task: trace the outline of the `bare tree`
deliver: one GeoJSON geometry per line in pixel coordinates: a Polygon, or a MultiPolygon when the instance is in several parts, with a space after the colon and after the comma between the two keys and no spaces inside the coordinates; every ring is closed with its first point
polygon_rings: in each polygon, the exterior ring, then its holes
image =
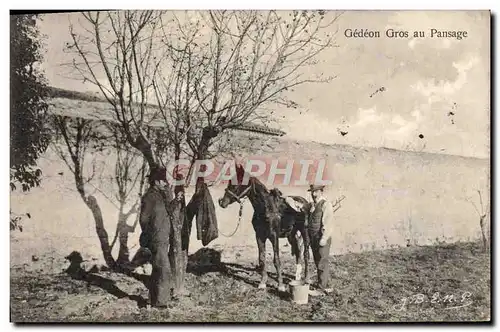
{"type": "Polygon", "coordinates": [[[151,96],[152,82],[152,75],[155,65],[159,60],[155,54],[155,33],[161,12],[147,11],[125,11],[118,12],[94,13],[90,12],[82,14],[85,22],[83,33],[77,34],[71,24],[70,30],[73,40],[72,44],[67,45],[67,49],[74,52],[77,56],[72,65],[76,70],[81,78],[97,86],[106,100],[111,105],[114,117],[119,124],[122,132],[128,143],[142,153],[151,169],[161,165],[154,150],[146,127],[155,119],[148,102],[151,96]]]}
{"type": "Polygon", "coordinates": [[[116,152],[115,172],[114,176],[116,187],[116,199],[118,202],[119,210],[117,227],[114,238],[111,244],[111,248],[113,248],[118,237],[119,243],[119,252],[117,262],[120,266],[130,261],[129,257],[128,242],[128,234],[134,232],[137,226],[139,218],[137,218],[132,226],[128,225],[127,221],[131,215],[139,213],[138,209],[140,197],[144,189],[146,173],[146,165],[143,158],[130,148],[120,129],[111,124],[106,125],[108,131],[112,133],[113,140],[111,145],[112,151],[116,152]],[[131,208],[126,211],[125,208],[128,204],[133,193],[137,193],[136,199],[131,208]],[[143,164],[138,168],[140,159],[143,164]]]}
{"type": "Polygon", "coordinates": [[[485,211],[482,198],[481,191],[477,190],[479,196],[480,210],[479,210],[477,206],[473,201],[469,201],[473,206],[477,213],[479,217],[479,223],[481,231],[483,243],[483,247],[485,251],[489,246],[489,235],[486,228],[489,225],[486,225],[486,218],[489,212],[489,206],[485,211]]]}
{"type": "Polygon", "coordinates": [[[209,151],[219,134],[228,129],[236,128],[247,122],[270,122],[273,112],[266,109],[267,105],[278,104],[295,107],[296,103],[286,97],[287,92],[302,84],[330,81],[335,75],[312,77],[305,72],[307,67],[317,64],[316,56],[334,44],[335,33],[326,30],[339,18],[340,14],[320,11],[267,12],[251,11],[211,11],[174,14],[169,23],[165,23],[162,16],[160,44],[164,46],[164,60],[157,65],[152,80],[157,102],[169,137],[175,148],[175,158],[182,154],[192,160],[215,157],[220,150],[209,151]]]}
{"type": "Polygon", "coordinates": [[[194,160],[213,156],[208,151],[215,137],[224,130],[235,128],[248,121],[268,122],[272,114],[264,109],[268,104],[297,105],[286,97],[287,92],[304,83],[329,82],[335,75],[312,77],[306,74],[307,67],[317,64],[316,55],[334,45],[335,31],[328,30],[341,14],[322,11],[265,12],[250,11],[165,12],[156,11],[123,11],[102,13],[83,13],[85,31],[77,34],[71,25],[72,44],[67,47],[77,56],[71,65],[76,68],[79,77],[96,85],[111,105],[115,116],[130,144],[143,153],[151,168],[160,164],[152,139],[146,132],[147,125],[160,120],[165,130],[171,157],[189,156],[194,160]]]}
{"type": "MultiPolygon", "coordinates": [[[[158,135],[149,130],[158,117],[157,107],[152,106],[149,102],[150,98],[154,98],[152,81],[154,73],[163,58],[157,34],[163,12],[159,11],[121,11],[119,12],[93,13],[89,12],[81,14],[85,22],[82,33],[77,34],[71,25],[70,30],[73,41],[67,48],[75,53],[76,57],[72,64],[82,79],[97,86],[111,107],[115,120],[119,123],[120,129],[129,144],[140,152],[148,164],[150,171],[163,164],[161,156],[168,152],[169,143],[167,135],[158,135]],[[160,147],[166,149],[161,152],[160,147]]],[[[183,273],[188,259],[181,258],[182,250],[177,244],[181,243],[177,229],[182,228],[185,218],[174,214],[170,211],[174,226],[182,225],[174,229],[175,244],[170,247],[170,254],[175,256],[175,264],[174,271],[176,275],[183,273]]],[[[173,201],[171,188],[167,188],[166,194],[168,203],[173,201]]],[[[183,284],[175,286],[176,290],[183,288],[183,284]]]]}
{"type": "MultiPolygon", "coordinates": [[[[192,161],[214,157],[217,151],[210,150],[222,132],[235,128],[248,121],[268,121],[273,114],[265,111],[266,105],[279,104],[296,107],[296,103],[286,98],[287,92],[302,84],[316,82],[326,82],[335,77],[311,77],[306,75],[307,67],[317,63],[316,55],[333,45],[335,33],[327,30],[338,18],[339,14],[320,11],[267,12],[251,11],[165,12],[160,11],[121,11],[117,12],[83,12],[80,29],[70,26],[72,41],[66,48],[76,56],[71,65],[76,70],[78,77],[97,86],[110,105],[115,119],[128,143],[141,152],[151,169],[160,165],[165,158],[178,159],[186,157],[192,161]],[[160,137],[147,129],[154,123],[160,123],[164,130],[160,137]]],[[[174,223],[182,224],[184,232],[190,232],[190,227],[184,227],[189,218],[180,217],[174,223]]],[[[194,163],[192,162],[186,178],[190,181],[194,163]]],[[[187,233],[182,238],[190,239],[187,233]]]]}
{"type": "Polygon", "coordinates": [[[83,201],[90,210],[94,218],[97,233],[106,264],[111,268],[118,268],[129,262],[128,234],[136,229],[137,222],[132,226],[127,225],[127,221],[132,214],[137,213],[138,202],[137,197],[130,208],[126,211],[126,206],[130,204],[132,194],[136,189],[139,195],[142,193],[145,173],[145,165],[139,166],[141,156],[121,142],[123,142],[122,133],[111,125],[104,125],[96,121],[78,118],[72,118],[61,116],[54,116],[53,121],[55,132],[55,141],[51,144],[57,154],[67,165],[74,177],[76,188],[83,201]],[[97,199],[94,194],[98,187],[92,184],[93,180],[100,181],[95,160],[90,160],[95,153],[107,149],[116,154],[116,159],[114,172],[112,181],[116,184],[115,197],[106,197],[116,206],[118,211],[117,226],[114,239],[110,245],[101,209],[97,199]],[[118,237],[119,241],[119,252],[117,260],[113,258],[112,251],[118,237]],[[91,171],[87,168],[91,167],[91,171]]]}

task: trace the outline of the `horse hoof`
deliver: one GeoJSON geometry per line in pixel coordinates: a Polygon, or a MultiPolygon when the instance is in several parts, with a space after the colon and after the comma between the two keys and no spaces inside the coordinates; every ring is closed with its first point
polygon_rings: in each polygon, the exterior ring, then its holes
{"type": "Polygon", "coordinates": [[[286,292],[286,289],[284,285],[283,285],[279,287],[278,286],[278,290],[281,292],[286,292]]]}
{"type": "Polygon", "coordinates": [[[261,283],[258,285],[258,289],[266,289],[267,285],[265,283],[261,283]]]}

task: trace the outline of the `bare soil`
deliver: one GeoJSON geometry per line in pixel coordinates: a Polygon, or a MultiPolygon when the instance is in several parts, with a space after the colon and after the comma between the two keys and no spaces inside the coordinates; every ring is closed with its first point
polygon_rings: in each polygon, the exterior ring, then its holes
{"type": "MultiPolygon", "coordinates": [[[[191,296],[182,298],[167,309],[151,309],[147,304],[148,293],[145,284],[149,276],[145,274],[135,274],[130,276],[102,270],[92,274],[88,281],[76,280],[62,271],[64,259],[49,255],[35,258],[36,262],[11,267],[11,321],[16,323],[27,322],[384,322],[489,321],[491,316],[490,295],[490,253],[483,251],[480,243],[459,243],[448,245],[413,247],[331,256],[334,291],[332,295],[321,297],[311,297],[307,305],[299,305],[292,302],[289,293],[278,293],[272,261],[268,260],[269,282],[267,290],[256,289],[260,277],[255,269],[256,253],[248,249],[244,255],[236,255],[237,261],[218,261],[220,255],[212,249],[203,249],[198,253],[191,256],[187,281],[191,296]],[[47,267],[49,263],[52,268],[57,260],[62,268],[60,272],[47,267]],[[208,254],[213,258],[203,262],[201,258],[208,254]]],[[[286,283],[293,277],[295,265],[285,246],[282,257],[286,283]]],[[[316,272],[313,267],[313,281],[316,272]]]]}

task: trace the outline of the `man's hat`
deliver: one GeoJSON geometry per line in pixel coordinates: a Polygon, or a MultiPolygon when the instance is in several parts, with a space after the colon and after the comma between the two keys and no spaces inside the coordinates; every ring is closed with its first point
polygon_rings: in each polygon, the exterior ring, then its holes
{"type": "Polygon", "coordinates": [[[323,190],[325,187],[325,185],[315,185],[311,184],[309,189],[307,190],[310,192],[312,192],[318,190],[323,190]]]}
{"type": "Polygon", "coordinates": [[[164,167],[159,167],[152,170],[151,171],[149,177],[151,181],[161,181],[159,180],[167,181],[166,174],[166,168],[164,167]]]}

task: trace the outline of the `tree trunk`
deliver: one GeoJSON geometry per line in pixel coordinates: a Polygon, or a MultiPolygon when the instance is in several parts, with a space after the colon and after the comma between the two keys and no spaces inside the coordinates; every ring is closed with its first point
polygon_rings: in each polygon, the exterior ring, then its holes
{"type": "Polygon", "coordinates": [[[91,211],[94,217],[96,229],[96,232],[98,236],[105,261],[109,268],[114,269],[116,265],[116,263],[112,255],[111,249],[108,238],[108,235],[105,229],[103,221],[102,212],[99,206],[95,197],[91,195],[85,200],[86,204],[91,211]]]}
{"type": "Polygon", "coordinates": [[[185,283],[185,277],[187,266],[187,247],[184,236],[186,216],[185,215],[185,208],[184,191],[179,191],[176,187],[176,198],[171,202],[170,207],[172,224],[171,243],[169,255],[172,270],[174,285],[174,296],[181,296],[186,294],[185,283]]]}
{"type": "Polygon", "coordinates": [[[129,254],[128,243],[128,238],[129,228],[127,224],[126,215],[124,215],[122,211],[120,211],[118,220],[119,238],[119,252],[118,257],[116,262],[119,266],[130,262],[129,254]]]}
{"type": "Polygon", "coordinates": [[[199,146],[198,145],[197,158],[201,159],[205,158],[208,152],[211,142],[212,139],[216,137],[220,133],[220,129],[210,126],[203,128],[203,131],[199,146]]]}
{"type": "Polygon", "coordinates": [[[490,235],[491,237],[490,230],[490,221],[491,223],[490,217],[490,213],[489,208],[490,210],[489,203],[488,205],[484,215],[480,216],[480,224],[481,232],[483,243],[483,250],[485,251],[489,250],[490,246],[490,235]]]}
{"type": "Polygon", "coordinates": [[[182,214],[181,214],[184,218],[182,230],[181,234],[182,240],[182,248],[184,263],[184,267],[186,271],[187,269],[189,253],[189,249],[190,239],[192,227],[192,216],[190,219],[187,210],[187,206],[186,208],[185,198],[182,202],[182,214]]]}
{"type": "Polygon", "coordinates": [[[489,246],[489,242],[487,237],[487,233],[485,225],[485,221],[484,217],[481,217],[480,220],[480,224],[482,236],[483,244],[483,251],[484,251],[488,250],[489,246]]]}

